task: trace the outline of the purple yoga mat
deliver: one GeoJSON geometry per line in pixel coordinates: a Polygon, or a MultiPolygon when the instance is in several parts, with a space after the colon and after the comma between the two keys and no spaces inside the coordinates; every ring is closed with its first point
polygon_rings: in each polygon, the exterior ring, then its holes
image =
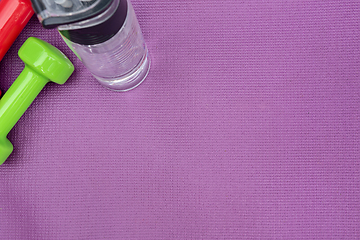
{"type": "Polygon", "coordinates": [[[0,64],[0,88],[6,91],[24,67],[16,53],[22,44],[30,36],[41,38],[63,51],[75,65],[75,71],[65,85],[48,84],[7,137],[14,144],[14,152],[0,168],[0,238],[4,240],[23,239],[70,239],[298,239],[360,239],[360,153],[359,149],[360,121],[360,1],[275,1],[205,0],[179,1],[161,0],[149,1],[133,0],[132,2],[149,48],[152,64],[148,78],[137,89],[124,93],[116,93],[101,87],[66,45],[56,31],[42,29],[35,16],[31,20],[0,64]]]}

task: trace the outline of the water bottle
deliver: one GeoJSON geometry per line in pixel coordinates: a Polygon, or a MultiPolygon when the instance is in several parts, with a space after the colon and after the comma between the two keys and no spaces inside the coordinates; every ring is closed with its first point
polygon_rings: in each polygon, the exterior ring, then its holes
{"type": "Polygon", "coordinates": [[[34,9],[37,14],[39,20],[44,28],[57,28],[66,43],[83,63],[96,79],[105,87],[117,91],[125,91],[133,89],[141,83],[148,74],[150,66],[150,60],[145,42],[133,8],[129,0],[31,0],[34,9]]]}

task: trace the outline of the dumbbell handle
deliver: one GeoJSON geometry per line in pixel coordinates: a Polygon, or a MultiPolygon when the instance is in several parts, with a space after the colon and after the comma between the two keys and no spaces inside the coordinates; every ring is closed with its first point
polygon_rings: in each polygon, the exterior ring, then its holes
{"type": "Polygon", "coordinates": [[[6,137],[7,135],[17,122],[37,96],[44,87],[49,81],[49,80],[44,77],[33,70],[29,67],[25,65],[24,70],[20,74],[15,81],[0,100],[0,137],[6,137]]]}

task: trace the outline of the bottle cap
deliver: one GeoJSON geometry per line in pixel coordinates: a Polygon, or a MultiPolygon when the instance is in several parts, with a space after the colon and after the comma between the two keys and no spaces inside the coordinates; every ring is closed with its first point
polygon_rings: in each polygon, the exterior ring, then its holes
{"type": "Polygon", "coordinates": [[[119,31],[123,25],[126,19],[128,7],[127,0],[114,0],[109,7],[103,12],[95,17],[86,20],[71,24],[58,26],[58,29],[62,36],[74,43],[85,45],[94,45],[102,43],[108,40],[116,35],[119,31]]]}
{"type": "Polygon", "coordinates": [[[54,28],[61,25],[70,24],[76,22],[82,21],[93,17],[101,13],[106,10],[109,6],[113,0],[31,0],[33,8],[36,13],[39,20],[44,28],[54,28]]]}

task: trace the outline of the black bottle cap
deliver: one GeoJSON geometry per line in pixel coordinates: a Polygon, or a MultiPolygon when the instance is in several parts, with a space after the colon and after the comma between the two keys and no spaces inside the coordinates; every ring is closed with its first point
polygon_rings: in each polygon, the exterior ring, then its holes
{"type": "Polygon", "coordinates": [[[115,11],[111,17],[105,21],[97,25],[85,28],[69,30],[60,30],[60,32],[64,37],[68,39],[72,42],[77,43],[83,45],[93,45],[103,43],[111,38],[120,30],[124,23],[127,15],[128,5],[126,0],[121,0],[115,11]]]}
{"type": "Polygon", "coordinates": [[[37,15],[39,20],[44,28],[49,29],[62,25],[70,24],[88,19],[101,13],[109,7],[113,0],[46,0],[31,0],[33,9],[37,15]]]}

